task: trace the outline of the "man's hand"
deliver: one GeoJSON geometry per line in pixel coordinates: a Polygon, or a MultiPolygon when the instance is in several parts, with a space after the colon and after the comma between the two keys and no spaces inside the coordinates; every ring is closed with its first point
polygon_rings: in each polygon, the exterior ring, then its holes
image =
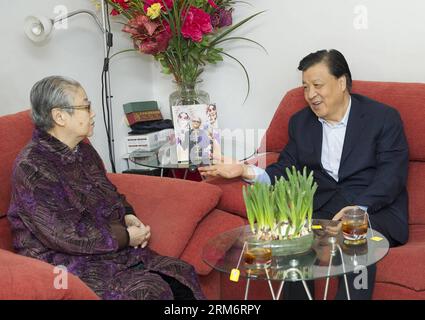
{"type": "Polygon", "coordinates": [[[125,216],[125,223],[127,227],[136,226],[136,227],[140,227],[142,224],[142,223],[137,217],[137,216],[130,214],[126,215],[125,216]]]}
{"type": "Polygon", "coordinates": [[[333,220],[341,220],[345,212],[349,210],[357,209],[360,207],[356,206],[347,206],[343,208],[333,217],[332,221],[333,220]]]}
{"type": "MultiPolygon", "coordinates": [[[[343,223],[339,222],[336,226],[327,226],[326,229],[327,233],[331,236],[335,236],[339,234],[340,231],[343,223]]],[[[359,207],[355,206],[348,206],[343,208],[336,214],[335,215],[332,220],[334,221],[341,221],[342,218],[345,212],[352,209],[356,209],[359,207]]]]}
{"type": "Polygon", "coordinates": [[[219,176],[228,179],[240,177],[243,175],[244,171],[244,165],[242,164],[237,163],[231,164],[225,164],[219,163],[221,164],[217,164],[209,166],[203,167],[199,167],[198,169],[200,173],[203,177],[214,177],[219,176]]]}
{"type": "Polygon", "coordinates": [[[255,176],[251,169],[246,165],[232,158],[221,155],[222,154],[216,155],[215,153],[214,158],[216,164],[210,166],[200,167],[198,169],[202,177],[214,177],[219,176],[228,179],[236,178],[241,177],[247,179],[253,179],[255,176]]]}
{"type": "Polygon", "coordinates": [[[150,226],[144,226],[143,224],[139,227],[135,226],[131,226],[127,228],[127,230],[129,234],[129,246],[136,248],[139,246],[143,247],[142,248],[146,247],[151,235],[150,228],[150,226]]]}

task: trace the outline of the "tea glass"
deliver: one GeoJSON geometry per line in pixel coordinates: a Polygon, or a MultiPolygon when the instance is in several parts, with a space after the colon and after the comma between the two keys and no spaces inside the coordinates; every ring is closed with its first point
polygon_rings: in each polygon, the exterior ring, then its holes
{"type": "Polygon", "coordinates": [[[359,208],[356,208],[345,211],[342,218],[342,231],[344,239],[344,243],[350,245],[358,245],[366,243],[366,238],[368,227],[368,222],[367,213],[359,208]]]}
{"type": "Polygon", "coordinates": [[[246,239],[246,245],[244,255],[245,268],[250,269],[262,269],[270,267],[272,259],[271,241],[258,239],[254,236],[253,236],[246,239]]]}

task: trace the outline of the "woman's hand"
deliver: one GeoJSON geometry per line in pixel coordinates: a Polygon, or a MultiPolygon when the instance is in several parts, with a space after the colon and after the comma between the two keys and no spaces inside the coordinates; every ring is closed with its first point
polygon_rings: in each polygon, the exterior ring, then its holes
{"type": "Polygon", "coordinates": [[[136,226],[128,226],[127,230],[129,234],[129,246],[136,248],[140,246],[144,249],[146,247],[151,236],[150,227],[151,226],[146,226],[141,223],[140,227],[136,226]]]}
{"type": "Polygon", "coordinates": [[[125,223],[127,227],[134,226],[139,227],[143,224],[142,223],[137,217],[137,216],[130,214],[126,215],[125,214],[124,220],[125,218],[125,223]]]}

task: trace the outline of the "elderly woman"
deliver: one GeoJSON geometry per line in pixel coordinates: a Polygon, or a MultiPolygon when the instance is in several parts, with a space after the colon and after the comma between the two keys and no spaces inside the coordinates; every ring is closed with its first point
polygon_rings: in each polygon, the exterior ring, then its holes
{"type": "Polygon", "coordinates": [[[146,226],[135,216],[132,208],[107,178],[102,161],[94,148],[83,140],[93,134],[94,114],[85,91],[77,81],[54,76],[38,81],[31,90],[32,117],[36,127],[32,139],[19,155],[14,165],[12,198],[8,214],[13,232],[14,246],[18,253],[45,261],[50,264],[67,266],[68,271],[78,276],[103,299],[203,299],[194,268],[180,260],[159,255],[147,247],[150,235],[150,227],[146,226]]]}

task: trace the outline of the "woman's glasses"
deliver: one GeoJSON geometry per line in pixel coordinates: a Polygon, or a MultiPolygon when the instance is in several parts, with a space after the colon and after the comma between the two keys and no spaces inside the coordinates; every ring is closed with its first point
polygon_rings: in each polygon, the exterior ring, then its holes
{"type": "Polygon", "coordinates": [[[91,102],[89,101],[87,105],[68,106],[64,106],[60,108],[63,109],[68,109],[83,110],[87,110],[89,113],[91,110],[91,102]]]}

